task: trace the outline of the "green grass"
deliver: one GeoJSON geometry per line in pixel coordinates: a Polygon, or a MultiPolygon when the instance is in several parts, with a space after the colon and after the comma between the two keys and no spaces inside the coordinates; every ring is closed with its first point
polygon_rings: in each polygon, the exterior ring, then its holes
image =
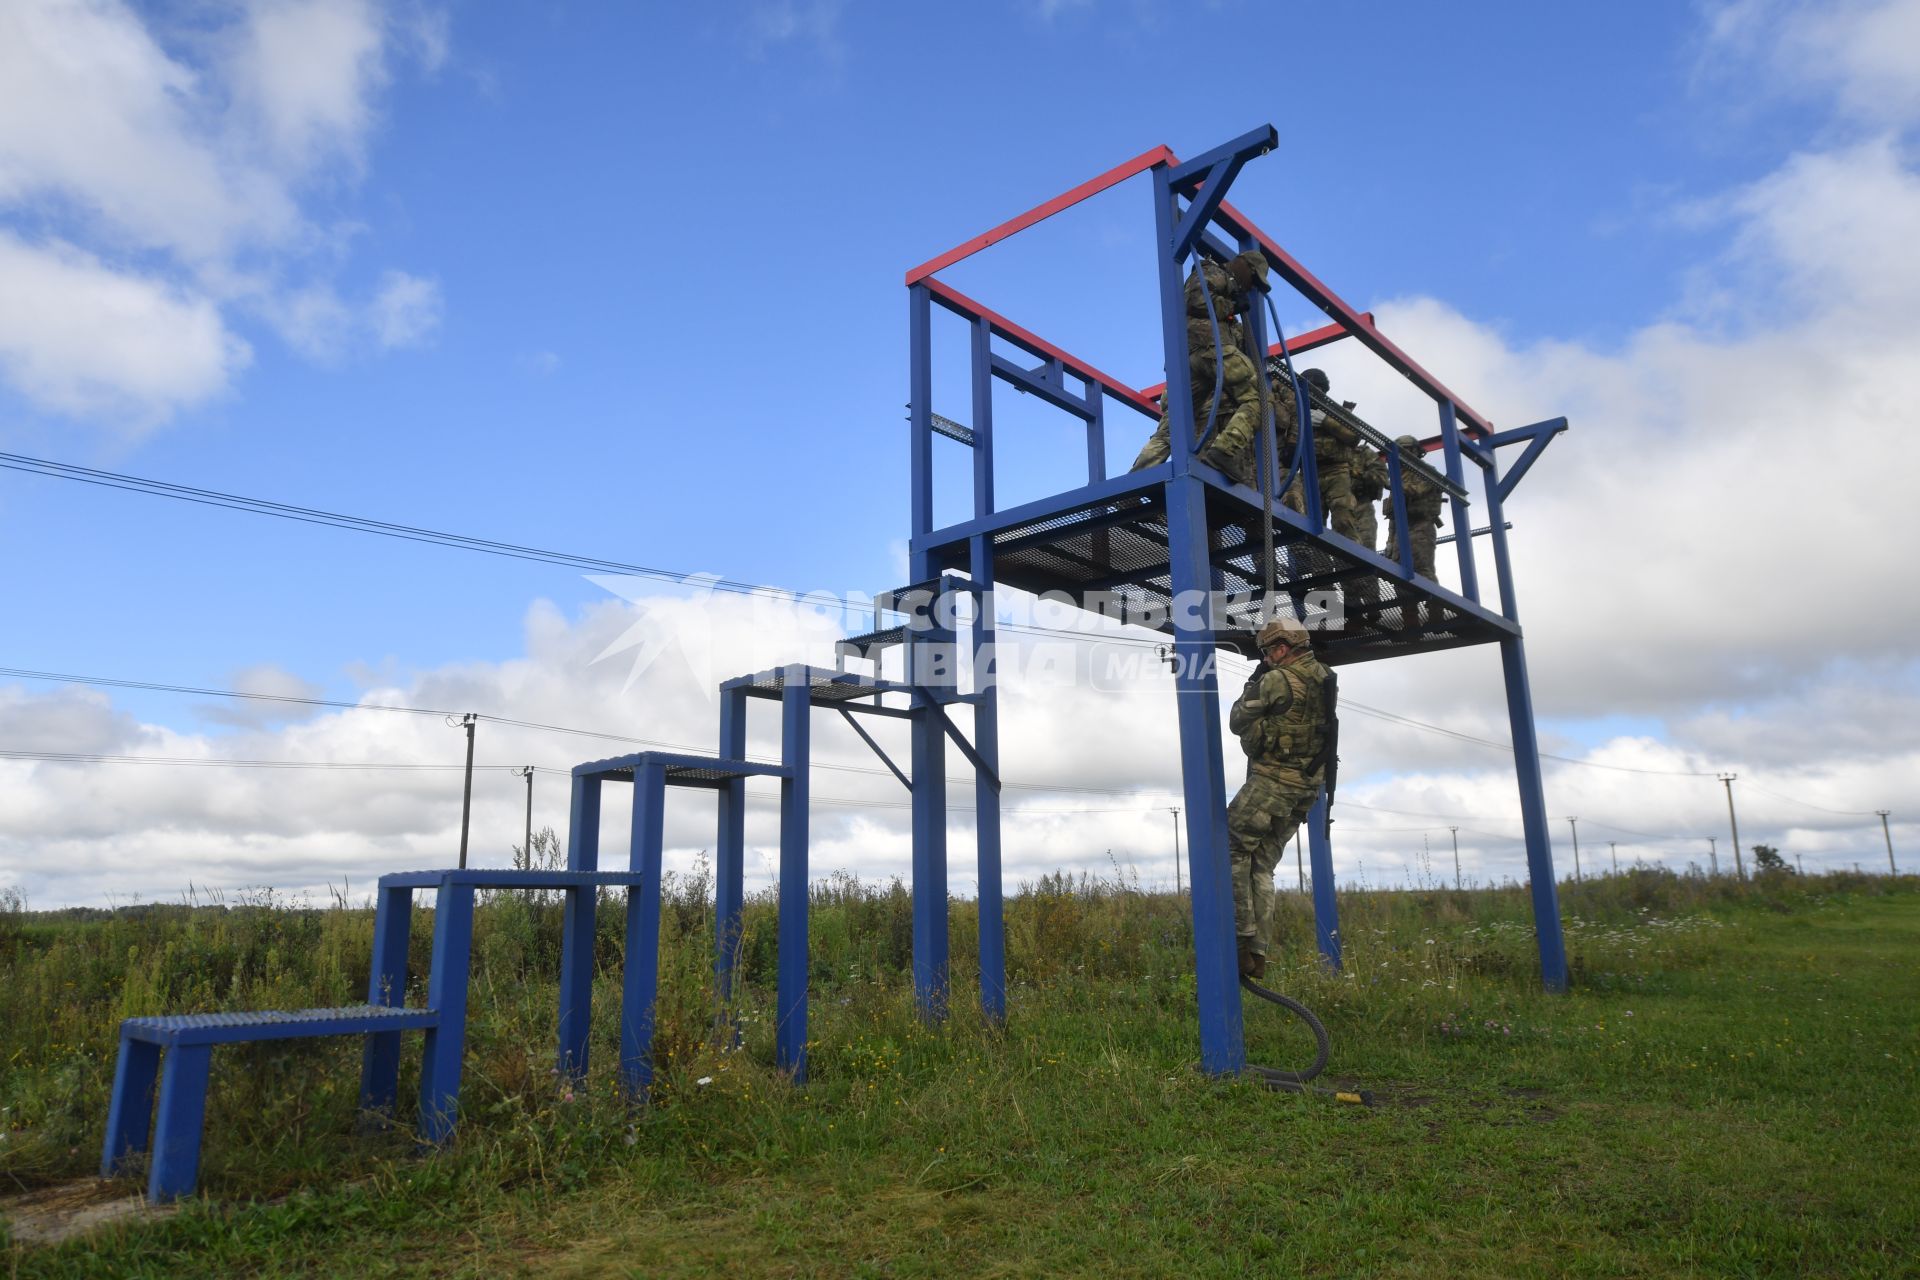
{"type": "MultiPolygon", "coordinates": [[[[111,1229],[52,1250],[7,1246],[17,1275],[392,1274],[887,1275],[1913,1275],[1920,1252],[1914,995],[1920,991],[1920,893],[1912,880],[1782,877],[1749,887],[1641,872],[1566,891],[1575,990],[1557,998],[1538,991],[1524,896],[1518,890],[1345,894],[1346,972],[1319,971],[1305,903],[1288,900],[1278,983],[1320,1011],[1336,1041],[1331,1077],[1374,1089],[1381,1104],[1368,1111],[1199,1076],[1188,926],[1182,903],[1117,884],[1046,882],[1009,902],[1011,1024],[995,1032],[964,1006],[944,1028],[925,1028],[911,1014],[906,893],[838,881],[814,903],[813,1083],[796,1092],[770,1070],[771,905],[749,911],[745,1050],[711,1051],[704,884],[675,885],[666,914],[659,1091],[649,1109],[630,1113],[611,1093],[621,913],[604,911],[594,1082],[572,1098],[550,1074],[558,929],[553,907],[499,899],[480,912],[463,1127],[452,1150],[423,1156],[401,1135],[353,1137],[356,1044],[242,1047],[218,1051],[200,1199],[174,1218],[111,1229]]],[[[16,915],[0,921],[5,1061],[0,1063],[0,1185],[35,1186],[88,1174],[97,1159],[117,1018],[125,1013],[336,1003],[365,990],[368,913],[258,902],[62,919],[16,915]]],[[[1305,1059],[1307,1040],[1267,1006],[1247,1007],[1250,1056],[1279,1066],[1305,1059]]],[[[957,1005],[969,990],[972,907],[953,908],[957,1005]]]]}

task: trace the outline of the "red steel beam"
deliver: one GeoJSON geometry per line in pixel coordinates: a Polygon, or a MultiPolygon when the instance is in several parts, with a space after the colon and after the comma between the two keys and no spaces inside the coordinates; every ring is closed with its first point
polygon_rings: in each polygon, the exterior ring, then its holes
{"type": "Polygon", "coordinates": [[[1082,378],[1100,385],[1107,393],[1121,398],[1147,415],[1157,419],[1161,411],[1160,406],[1123,382],[1082,361],[938,280],[927,278],[920,281],[933,297],[961,315],[986,321],[998,333],[1037,356],[1059,360],[1067,369],[1082,378]]]}
{"type": "MultiPolygon", "coordinates": [[[[1291,355],[1298,355],[1350,336],[1348,331],[1342,324],[1335,323],[1302,334],[1284,344],[1291,355]]],[[[1141,389],[1140,395],[1156,399],[1165,391],[1165,382],[1141,389]]],[[[1268,347],[1268,356],[1281,355],[1282,345],[1277,342],[1268,347]]],[[[1371,328],[1374,316],[1370,313],[1361,313],[1360,318],[1371,328]]]]}
{"type": "MultiPolygon", "coordinates": [[[[933,274],[1151,168],[1180,162],[1171,149],[1162,144],[908,271],[905,284],[925,283],[964,312],[992,322],[1006,334],[1041,352],[1059,358],[1084,376],[1093,377],[1110,391],[1144,408],[1143,397],[969,299],[931,280],[933,274]]],[[[1327,312],[1341,333],[1354,336],[1431,397],[1453,402],[1456,418],[1470,437],[1491,435],[1493,425],[1376,329],[1369,314],[1357,312],[1251,221],[1223,200],[1216,216],[1236,232],[1256,241],[1289,284],[1327,312]]]]}
{"type": "Polygon", "coordinates": [[[1457,419],[1462,420],[1469,435],[1491,435],[1493,426],[1370,324],[1361,323],[1361,315],[1283,249],[1251,221],[1223,200],[1218,212],[1233,230],[1252,238],[1264,249],[1272,264],[1294,288],[1322,307],[1334,320],[1435,399],[1452,401],[1457,419]]]}
{"type": "Polygon", "coordinates": [[[1171,150],[1163,145],[1154,148],[934,258],[907,272],[904,282],[909,286],[988,247],[1159,164],[1178,163],[1171,150]]]}

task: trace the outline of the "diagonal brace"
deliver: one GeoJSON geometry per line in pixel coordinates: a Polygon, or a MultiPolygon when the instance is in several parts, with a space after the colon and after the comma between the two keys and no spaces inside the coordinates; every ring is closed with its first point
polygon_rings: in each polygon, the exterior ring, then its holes
{"type": "Polygon", "coordinates": [[[1555,436],[1568,429],[1568,422],[1563,416],[1522,427],[1499,432],[1478,443],[1477,451],[1490,461],[1495,450],[1505,445],[1527,441],[1527,448],[1497,482],[1498,497],[1503,503],[1555,436]]]}
{"type": "Polygon", "coordinates": [[[1171,169],[1168,174],[1169,187],[1174,193],[1185,194],[1194,187],[1187,209],[1175,222],[1170,253],[1176,262],[1186,257],[1217,211],[1228,187],[1247,161],[1272,150],[1277,146],[1277,133],[1271,125],[1266,125],[1171,169]]]}
{"type": "Polygon", "coordinates": [[[902,785],[912,790],[911,780],[891,759],[871,735],[845,707],[838,707],[839,713],[846,722],[879,758],[902,785]]]}
{"type": "Polygon", "coordinates": [[[925,708],[937,718],[947,734],[975,769],[985,775],[996,794],[1000,792],[1002,785],[996,771],[985,763],[972,744],[961,733],[939,704],[928,702],[925,708]]]}

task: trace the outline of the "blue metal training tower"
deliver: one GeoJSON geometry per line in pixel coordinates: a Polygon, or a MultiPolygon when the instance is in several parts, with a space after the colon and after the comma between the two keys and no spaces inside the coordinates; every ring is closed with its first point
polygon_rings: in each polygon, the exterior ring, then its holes
{"type": "MultiPolygon", "coordinates": [[[[1222,607],[1222,600],[1256,601],[1262,589],[1267,541],[1276,549],[1277,585],[1310,628],[1338,606],[1345,624],[1320,636],[1316,648],[1333,665],[1491,642],[1501,647],[1543,982],[1552,991],[1565,988],[1567,972],[1530,692],[1507,543],[1504,503],[1565,419],[1499,432],[1223,199],[1241,167],[1278,143],[1268,126],[1183,163],[1166,147],[1154,149],[908,272],[911,336],[912,576],[934,588],[947,581],[982,599],[997,585],[1070,598],[1086,609],[1125,616],[1171,636],[1174,659],[1204,1068],[1223,1075],[1245,1067],[1225,815],[1228,784],[1215,662],[1219,649],[1252,652],[1250,615],[1222,607]],[[1327,529],[1314,475],[1310,414],[1297,413],[1306,512],[1298,515],[1198,460],[1190,386],[1184,279],[1197,253],[1222,258],[1257,247],[1277,277],[1327,314],[1331,325],[1272,344],[1260,306],[1247,317],[1260,349],[1284,359],[1344,338],[1358,341],[1435,401],[1437,428],[1409,459],[1383,438],[1391,479],[1387,513],[1399,552],[1393,560],[1327,529]],[[1154,423],[1162,411],[1151,394],[1121,383],[943,283],[939,271],[1142,172],[1150,175],[1172,453],[1164,464],[1119,476],[1105,474],[1107,411],[1118,405],[1154,423]],[[995,504],[993,395],[998,379],[1085,424],[1086,482],[1048,498],[1004,509],[995,504]],[[1414,572],[1402,475],[1415,466],[1449,495],[1461,590],[1456,592],[1414,572]],[[964,424],[934,410],[931,330],[936,306],[964,321],[971,333],[971,418],[964,424]],[[936,433],[972,449],[972,518],[940,528],[933,525],[936,433]],[[1497,608],[1481,601],[1464,472],[1469,462],[1483,475],[1489,535],[1499,595],[1497,608]],[[1420,459],[1436,450],[1444,465],[1438,472],[1420,459]],[[1525,445],[1502,469],[1499,450],[1525,445]]],[[[944,714],[914,717],[915,980],[922,1008],[938,1012],[946,1003],[944,733],[964,743],[944,714]]],[[[979,857],[982,999],[990,1017],[1004,1013],[995,682],[976,679],[974,692],[936,694],[913,676],[915,707],[962,700],[974,707],[979,857]]],[[[1319,950],[1337,967],[1341,947],[1324,795],[1308,821],[1319,950]]],[[[1274,494],[1290,481],[1268,434],[1257,463],[1274,494]]],[[[991,653],[994,619],[989,608],[976,614],[973,650],[991,653]]],[[[1301,408],[1310,393],[1294,379],[1301,408]]]]}

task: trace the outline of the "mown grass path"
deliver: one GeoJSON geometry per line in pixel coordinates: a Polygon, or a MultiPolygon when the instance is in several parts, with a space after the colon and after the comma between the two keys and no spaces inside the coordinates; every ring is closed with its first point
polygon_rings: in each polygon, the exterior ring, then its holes
{"type": "MultiPolygon", "coordinates": [[[[631,1116],[595,1087],[570,1100],[533,1069],[547,1045],[513,1016],[475,1046],[483,1082],[458,1150],[431,1159],[349,1141],[343,1127],[276,1144],[209,1131],[209,1198],[168,1221],[116,1229],[56,1250],[12,1250],[18,1275],[388,1274],[1009,1276],[1892,1275],[1920,1273],[1920,1157],[1915,1157],[1920,1021],[1920,893],[1821,893],[1808,886],[1657,909],[1598,898],[1571,935],[1579,982],[1565,998],[1534,991],[1516,902],[1419,903],[1399,894],[1350,905],[1348,973],[1325,977],[1304,959],[1279,977],[1325,1016],[1336,1042],[1332,1074],[1380,1094],[1372,1111],[1205,1080],[1192,1070],[1192,1000],[1174,903],[1088,898],[1079,908],[1087,934],[1016,986],[1011,1027],[998,1035],[962,1013],[942,1031],[916,1025],[896,975],[840,971],[823,984],[815,1083],[797,1094],[757,1064],[759,1027],[741,1055],[679,1050],[654,1108],[631,1116]],[[1144,942],[1103,965],[1098,934],[1132,938],[1114,912],[1145,913],[1144,942]],[[278,1200],[235,1204],[264,1179],[278,1200]]],[[[1303,1049],[1269,1007],[1248,1006],[1251,1053],[1279,1065],[1303,1049]]],[[[351,1072],[343,1060],[266,1068],[278,1087],[351,1072]]]]}

